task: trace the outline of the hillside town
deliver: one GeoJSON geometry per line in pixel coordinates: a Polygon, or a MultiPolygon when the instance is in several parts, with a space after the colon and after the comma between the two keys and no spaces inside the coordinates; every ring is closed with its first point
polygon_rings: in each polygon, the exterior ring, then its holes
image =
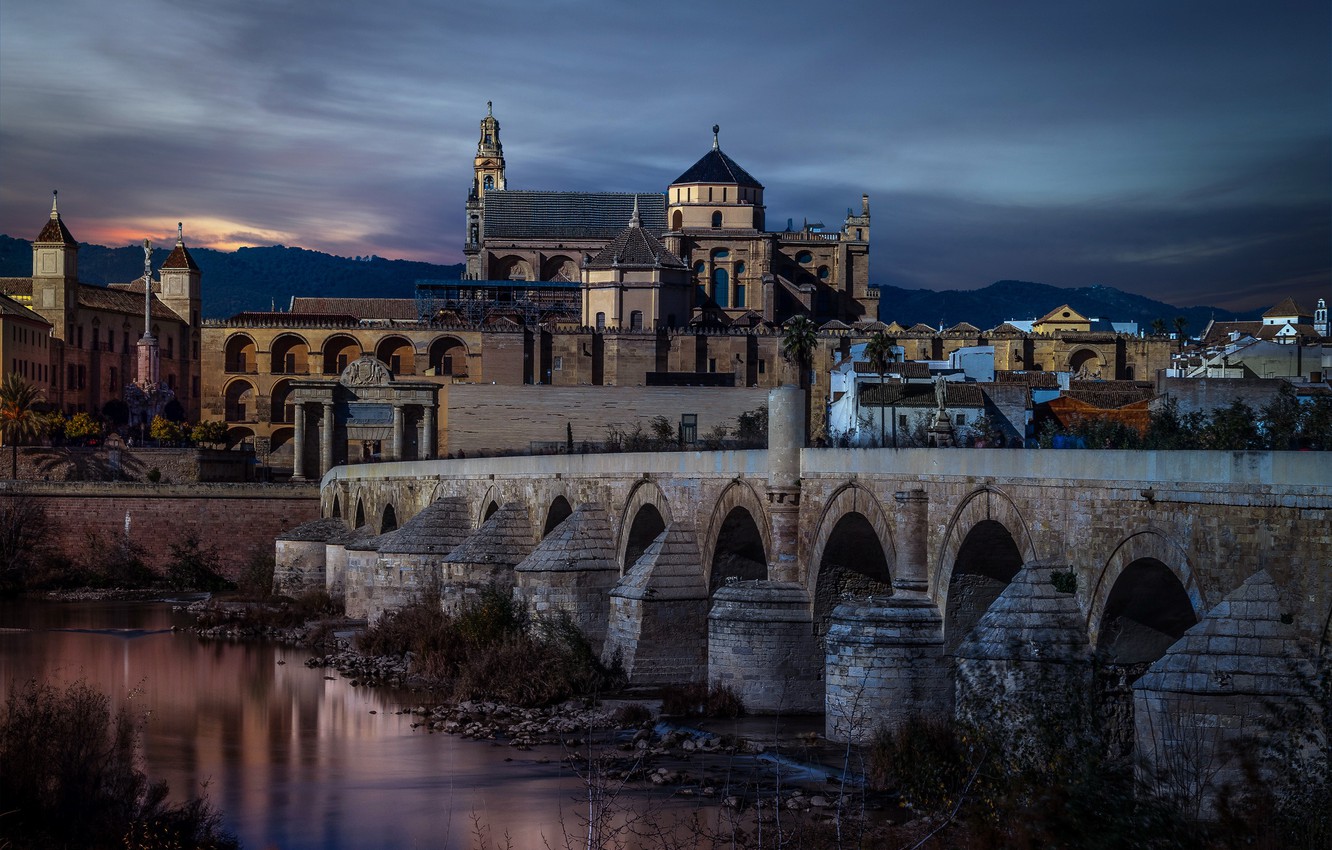
{"type": "Polygon", "coordinates": [[[166,261],[137,280],[103,287],[79,281],[78,244],[55,201],[33,244],[32,276],[0,279],[0,357],[7,370],[33,386],[59,421],[33,442],[69,437],[185,441],[201,422],[210,443],[253,458],[216,469],[266,480],[318,478],[340,463],[597,449],[654,430],[657,446],[737,445],[736,422],[762,406],[769,389],[789,382],[809,389],[808,432],[812,445],[1006,447],[1076,444],[1061,438],[1095,423],[1115,423],[1143,436],[1155,411],[1205,415],[1239,400],[1257,412],[1284,391],[1306,406],[1329,398],[1332,350],[1325,299],[1310,310],[1287,297],[1253,322],[1214,322],[1196,330],[1164,316],[1148,328],[1060,303],[1038,318],[1017,316],[992,328],[898,323],[869,280],[870,202],[866,195],[840,226],[766,229],[763,185],[722,150],[717,126],[709,149],[661,193],[545,192],[509,188],[498,120],[489,108],[480,126],[465,214],[469,223],[463,279],[417,281],[415,298],[293,296],[286,309],[202,318],[203,273],[186,246],[183,226],[166,261]]]}

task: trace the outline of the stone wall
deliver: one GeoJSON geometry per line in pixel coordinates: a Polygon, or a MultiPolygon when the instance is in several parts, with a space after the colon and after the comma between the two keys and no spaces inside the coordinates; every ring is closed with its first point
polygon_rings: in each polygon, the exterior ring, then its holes
{"type": "Polygon", "coordinates": [[[569,387],[478,385],[451,385],[441,395],[441,406],[447,406],[447,422],[442,451],[453,455],[506,450],[527,452],[537,443],[563,448],[568,433],[567,426],[572,428],[576,452],[584,440],[595,445],[605,440],[610,427],[629,432],[638,424],[646,431],[652,418],[663,415],[677,428],[682,414],[697,414],[697,437],[703,437],[716,425],[734,428],[737,416],[766,404],[768,391],[758,388],[638,387],[569,387]]]}
{"type": "Polygon", "coordinates": [[[0,482],[0,498],[21,498],[43,506],[52,525],[49,540],[56,552],[78,562],[91,547],[119,540],[128,528],[130,536],[144,547],[148,566],[160,570],[170,556],[170,545],[180,543],[190,531],[198,535],[202,544],[218,548],[224,575],[234,579],[255,554],[272,555],[275,536],[319,515],[318,491],[314,485],[77,483],[33,482],[0,482]]]}
{"type": "MultiPolygon", "coordinates": [[[[148,481],[151,470],[158,469],[160,483],[243,482],[252,477],[253,454],[200,448],[123,448],[116,450],[107,448],[24,446],[18,450],[18,479],[37,481],[148,481]]],[[[7,452],[0,452],[0,466],[8,474],[13,458],[7,452]]]]}

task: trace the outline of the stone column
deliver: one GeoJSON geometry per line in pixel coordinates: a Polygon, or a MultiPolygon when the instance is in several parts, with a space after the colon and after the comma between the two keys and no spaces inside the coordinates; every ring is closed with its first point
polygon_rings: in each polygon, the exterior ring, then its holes
{"type": "Polygon", "coordinates": [[[782,582],[802,582],[797,556],[800,491],[800,453],[804,445],[804,424],[803,393],[799,388],[787,385],[772,390],[769,395],[769,431],[767,499],[772,528],[772,551],[769,557],[769,580],[782,582]]]}
{"type": "Polygon", "coordinates": [[[897,560],[893,584],[896,593],[924,594],[928,588],[927,558],[928,542],[928,495],[922,488],[908,491],[899,491],[894,494],[897,505],[897,560]]]}
{"type": "Polygon", "coordinates": [[[425,431],[425,416],[423,411],[422,419],[417,423],[417,447],[416,460],[427,460],[426,454],[425,431]]]}
{"type": "Polygon", "coordinates": [[[392,435],[391,460],[398,461],[403,459],[404,431],[404,420],[402,404],[394,404],[392,416],[392,435]]]}
{"type": "Polygon", "coordinates": [[[423,410],[423,415],[425,434],[422,455],[423,459],[433,459],[437,453],[436,422],[438,411],[438,407],[434,405],[424,405],[423,410]]]}
{"type": "Polygon", "coordinates": [[[305,480],[304,461],[304,433],[306,426],[304,403],[298,402],[294,406],[294,424],[292,480],[305,480]]]}
{"type": "Polygon", "coordinates": [[[320,473],[321,477],[329,471],[333,465],[334,415],[334,404],[330,401],[325,401],[322,406],[322,416],[320,430],[320,473]]]}

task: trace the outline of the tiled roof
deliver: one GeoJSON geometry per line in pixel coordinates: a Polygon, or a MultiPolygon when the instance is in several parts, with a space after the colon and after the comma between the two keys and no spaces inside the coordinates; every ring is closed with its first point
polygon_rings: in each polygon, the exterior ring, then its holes
{"type": "Polygon", "coordinates": [[[192,257],[182,242],[178,240],[173,250],[161,267],[164,269],[185,269],[196,272],[200,271],[192,257]]]}
{"type": "Polygon", "coordinates": [[[666,231],[666,198],[660,193],[607,193],[501,190],[486,192],[484,204],[484,232],[487,240],[520,239],[612,239],[622,232],[630,220],[636,197],[643,229],[655,235],[666,231]]]}
{"type": "MultiPolygon", "coordinates": [[[[932,409],[937,407],[934,384],[870,383],[862,386],[860,400],[862,405],[877,405],[932,409]]],[[[946,385],[945,407],[950,408],[975,408],[984,406],[984,398],[980,387],[972,383],[950,382],[946,385]]]]}
{"type": "Polygon", "coordinates": [[[913,334],[921,334],[932,335],[936,333],[935,329],[923,323],[919,323],[906,330],[906,333],[913,334]]]}
{"type": "MultiPolygon", "coordinates": [[[[121,313],[133,316],[142,316],[143,309],[142,286],[138,293],[122,288],[112,289],[86,284],[80,284],[78,298],[80,307],[90,309],[121,313]]],[[[151,303],[151,317],[179,321],[180,317],[168,308],[158,298],[152,298],[151,303]]]]}
{"type": "Polygon", "coordinates": [[[976,335],[981,333],[979,328],[969,323],[963,321],[945,330],[945,333],[952,334],[976,335]]]}
{"type": "Polygon", "coordinates": [[[277,536],[276,540],[302,542],[325,542],[334,537],[345,535],[348,530],[345,523],[341,519],[329,518],[319,518],[305,523],[277,536]]]}
{"type": "MultiPolygon", "coordinates": [[[[928,378],[930,374],[929,366],[926,362],[914,361],[887,364],[885,375],[896,375],[908,378],[928,378]]],[[[853,368],[856,373],[867,374],[879,374],[868,361],[854,361],[853,368]]]]}
{"type": "Polygon", "coordinates": [[[883,330],[890,334],[899,334],[907,332],[907,328],[895,321],[894,321],[883,330]]]}
{"type": "Polygon", "coordinates": [[[1312,316],[1312,313],[1301,306],[1291,297],[1288,297],[1261,315],[1265,318],[1298,317],[1312,316]]]}
{"type": "Polygon", "coordinates": [[[638,225],[639,218],[635,218],[628,227],[622,231],[587,264],[589,268],[601,269],[630,267],[649,268],[662,267],[687,269],[688,265],[670,251],[652,234],[638,225]]]}
{"type": "Polygon", "coordinates": [[[50,326],[49,322],[34,311],[6,296],[0,295],[0,312],[6,315],[24,319],[50,326]]]}
{"type": "Polygon", "coordinates": [[[517,572],[577,572],[617,570],[615,542],[609,517],[604,508],[594,503],[585,503],[579,507],[545,537],[532,553],[515,568],[517,572]]]}
{"type": "Polygon", "coordinates": [[[764,188],[759,182],[718,148],[714,148],[707,153],[670,185],[699,183],[716,184],[730,184],[759,189],[764,188]]]}
{"type": "Polygon", "coordinates": [[[1063,321],[1076,322],[1080,323],[1089,321],[1086,317],[1079,313],[1066,303],[1057,307],[1039,319],[1036,320],[1035,324],[1041,324],[1049,322],[1058,322],[1063,321]],[[1069,313],[1067,317],[1062,316],[1065,313],[1069,313]]]}
{"type": "Polygon", "coordinates": [[[1024,384],[1035,389],[1055,389],[1059,387],[1058,377],[1055,373],[1047,372],[1030,372],[996,371],[995,376],[995,383],[1013,383],[1024,384]]]}
{"type": "Polygon", "coordinates": [[[1007,322],[1004,322],[987,332],[987,335],[997,336],[1000,335],[1021,335],[1025,334],[1022,330],[1007,322]]]}
{"type": "Polygon", "coordinates": [[[517,503],[510,503],[501,507],[472,534],[442,559],[445,564],[489,564],[514,566],[522,562],[533,550],[532,530],[526,509],[517,503]]]}
{"type": "Polygon", "coordinates": [[[58,215],[53,215],[47,222],[35,240],[38,243],[56,243],[68,245],[77,245],[76,241],[58,215]]]}
{"type": "Polygon", "coordinates": [[[31,297],[32,293],[32,278],[27,277],[23,278],[0,278],[0,294],[11,296],[24,296],[31,297]]]}
{"type": "Polygon", "coordinates": [[[361,319],[393,319],[414,320],[418,318],[416,303],[414,299],[406,298],[360,298],[338,297],[304,297],[296,296],[290,300],[290,312],[323,315],[349,315],[361,319]]]}
{"type": "Polygon", "coordinates": [[[1070,387],[1066,396],[1095,406],[1105,410],[1118,408],[1152,399],[1156,394],[1153,386],[1150,382],[1117,381],[1079,381],[1075,380],[1070,382],[1070,387]]]}

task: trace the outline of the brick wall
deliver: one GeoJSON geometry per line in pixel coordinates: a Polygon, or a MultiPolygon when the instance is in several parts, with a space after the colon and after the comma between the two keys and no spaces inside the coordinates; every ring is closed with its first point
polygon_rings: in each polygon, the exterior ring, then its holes
{"type": "MultiPolygon", "coordinates": [[[[105,447],[87,448],[28,446],[18,450],[18,479],[58,482],[91,481],[147,481],[151,470],[158,469],[160,483],[181,483],[207,481],[243,481],[252,474],[250,454],[198,448],[123,448],[116,451],[105,447]]],[[[13,457],[7,452],[0,452],[0,467],[7,478],[13,457]]]]}
{"type": "Polygon", "coordinates": [[[170,545],[181,542],[190,531],[198,534],[203,545],[217,547],[225,575],[233,579],[256,552],[272,554],[276,535],[319,516],[318,485],[200,484],[67,483],[21,482],[0,482],[0,498],[14,497],[33,501],[44,507],[51,522],[50,542],[56,551],[73,559],[83,558],[90,545],[105,545],[122,537],[128,520],[130,536],[144,546],[148,565],[160,570],[170,555],[170,545]]]}
{"type": "Polygon", "coordinates": [[[696,413],[699,438],[716,425],[734,426],[737,416],[767,403],[768,390],[757,388],[578,387],[453,385],[447,391],[447,440],[442,450],[449,453],[508,450],[528,451],[533,442],[565,443],[567,422],[571,425],[576,446],[585,440],[595,444],[605,439],[608,426],[628,431],[639,423],[646,430],[652,418],[663,415],[677,427],[682,413],[696,413]]]}

